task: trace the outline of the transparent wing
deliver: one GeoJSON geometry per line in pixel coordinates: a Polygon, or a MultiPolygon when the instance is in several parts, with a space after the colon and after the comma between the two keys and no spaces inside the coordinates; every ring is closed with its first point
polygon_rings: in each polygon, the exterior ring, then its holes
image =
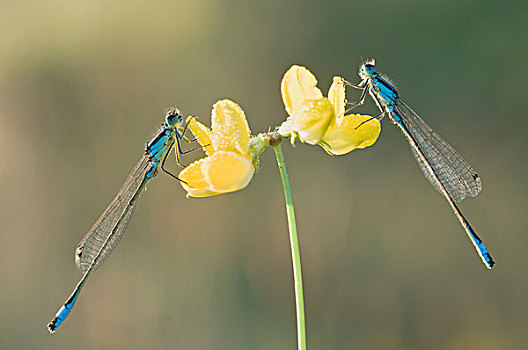
{"type": "Polygon", "coordinates": [[[79,270],[85,273],[96,259],[93,269],[98,268],[114,250],[123,236],[134,211],[141,190],[146,183],[145,176],[150,167],[149,156],[145,155],[140,160],[131,172],[119,191],[116,196],[80,242],[77,247],[75,256],[76,264],[79,270]],[[108,242],[97,258],[99,252],[108,238],[108,242]]]}
{"type": "MultiPolygon", "coordinates": [[[[436,175],[449,194],[456,202],[460,202],[468,195],[472,197],[478,195],[482,188],[481,180],[476,172],[456,151],[456,150],[445,141],[437,134],[407,105],[399,99],[396,104],[396,109],[402,120],[402,123],[405,125],[434,171],[436,175]]],[[[434,179],[434,175],[429,172],[422,159],[417,153],[415,149],[411,147],[412,153],[420,166],[426,177],[439,192],[441,192],[439,185],[434,179]]]]}

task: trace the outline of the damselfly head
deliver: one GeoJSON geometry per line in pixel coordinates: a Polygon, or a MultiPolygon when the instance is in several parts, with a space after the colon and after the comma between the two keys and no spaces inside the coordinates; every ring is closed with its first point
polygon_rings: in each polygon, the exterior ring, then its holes
{"type": "Polygon", "coordinates": [[[166,121],[167,125],[172,126],[176,126],[176,124],[181,123],[183,122],[183,118],[181,115],[179,110],[175,107],[173,107],[167,112],[166,117],[166,121]]]}
{"type": "Polygon", "coordinates": [[[375,70],[375,62],[374,58],[369,60],[365,61],[361,66],[358,73],[361,79],[366,79],[371,78],[375,70]]]}

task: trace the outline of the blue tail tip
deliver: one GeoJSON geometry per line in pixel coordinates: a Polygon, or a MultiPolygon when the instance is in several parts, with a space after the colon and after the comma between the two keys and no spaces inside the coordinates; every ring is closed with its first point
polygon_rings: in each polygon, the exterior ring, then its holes
{"type": "Polygon", "coordinates": [[[495,264],[494,260],[492,258],[489,254],[486,254],[485,259],[486,257],[486,262],[489,269],[492,269],[495,264]]]}

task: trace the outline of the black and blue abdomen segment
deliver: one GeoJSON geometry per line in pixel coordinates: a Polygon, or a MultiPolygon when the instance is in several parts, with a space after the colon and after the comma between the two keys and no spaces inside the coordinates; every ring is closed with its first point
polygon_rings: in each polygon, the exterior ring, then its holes
{"type": "Polygon", "coordinates": [[[67,301],[59,310],[53,320],[48,324],[48,328],[51,333],[55,332],[55,331],[63,322],[68,316],[75,304],[81,290],[82,286],[80,287],[78,286],[73,294],[67,301]]]}
{"type": "Polygon", "coordinates": [[[466,225],[466,229],[470,236],[474,244],[482,258],[487,267],[491,269],[494,265],[495,263],[490,254],[488,250],[482,241],[474,231],[471,226],[467,222],[466,225]]]}

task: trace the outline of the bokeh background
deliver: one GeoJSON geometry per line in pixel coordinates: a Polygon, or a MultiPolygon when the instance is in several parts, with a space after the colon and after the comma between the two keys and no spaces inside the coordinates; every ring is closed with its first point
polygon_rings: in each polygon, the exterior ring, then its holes
{"type": "MultiPolygon", "coordinates": [[[[163,119],[165,110],[176,103],[185,114],[196,114],[208,125],[213,102],[228,97],[243,106],[254,134],[276,127],[286,116],[278,89],[283,74],[292,64],[306,65],[317,77],[324,92],[336,73],[357,82],[357,69],[363,58],[376,57],[378,71],[387,72],[396,82],[402,96],[478,170],[483,180],[483,193],[460,206],[490,248],[498,264],[493,271],[486,271],[446,202],[424,178],[399,131],[385,119],[380,140],[369,149],[338,157],[328,157],[320,147],[284,145],[296,206],[304,271],[309,349],[520,349],[528,345],[528,282],[525,255],[528,247],[527,152],[528,4],[524,1],[233,1],[4,1],[0,5],[0,205],[1,235],[0,272],[0,349],[294,349],[296,345],[295,315],[289,245],[282,189],[272,150],[263,153],[260,169],[246,190],[206,199],[187,199],[179,184],[162,173],[151,183],[118,250],[90,280],[74,312],[56,335],[50,336],[45,326],[80,278],[72,257],[77,243],[113,197],[163,119]]],[[[370,102],[361,111],[378,113],[370,102]]]]}

